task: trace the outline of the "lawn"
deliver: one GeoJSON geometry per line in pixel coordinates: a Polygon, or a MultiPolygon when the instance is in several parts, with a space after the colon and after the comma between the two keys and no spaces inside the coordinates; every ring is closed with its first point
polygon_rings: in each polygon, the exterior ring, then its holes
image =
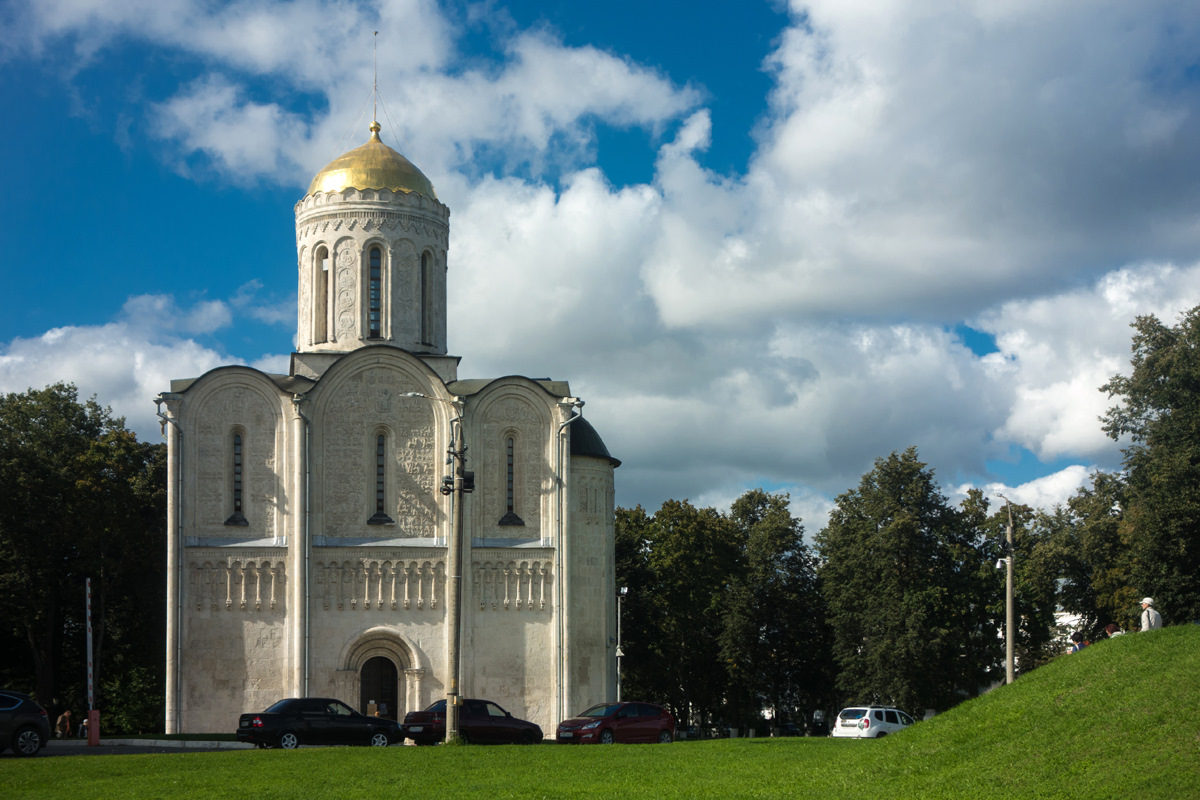
{"type": "Polygon", "coordinates": [[[815,739],[750,739],[633,746],[311,748],[291,752],[255,750],[120,756],[79,756],[0,760],[0,798],[164,798],[366,798],[404,796],[427,798],[607,798],[624,796],[663,798],[908,798],[1200,798],[1200,627],[1189,626],[1121,637],[1062,658],[1002,688],[904,732],[879,741],[815,739]]]}

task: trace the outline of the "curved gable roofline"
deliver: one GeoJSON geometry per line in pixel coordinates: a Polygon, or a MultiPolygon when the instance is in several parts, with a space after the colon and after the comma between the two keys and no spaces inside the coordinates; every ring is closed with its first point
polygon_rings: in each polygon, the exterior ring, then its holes
{"type": "Polygon", "coordinates": [[[548,378],[534,379],[519,375],[509,375],[490,379],[461,379],[447,384],[447,389],[456,395],[466,397],[479,394],[499,383],[513,381],[539,388],[546,394],[557,399],[571,397],[568,381],[552,380],[548,378]]]}
{"type": "MultiPolygon", "coordinates": [[[[415,367],[417,371],[423,374],[431,387],[446,386],[442,379],[424,360],[421,356],[426,354],[417,354],[396,345],[379,343],[362,346],[356,349],[336,354],[336,359],[321,375],[318,381],[311,381],[306,391],[322,383],[328,383],[337,373],[358,368],[360,362],[366,359],[382,355],[406,361],[415,367]]],[[[452,396],[455,392],[449,392],[452,396]]]]}
{"type": "Polygon", "coordinates": [[[233,372],[243,372],[248,373],[252,376],[265,379],[285,391],[293,391],[284,385],[298,381],[312,383],[307,379],[273,373],[267,373],[255,367],[239,364],[228,364],[212,368],[196,378],[180,379],[171,380],[171,393],[184,393],[198,384],[222,373],[233,372]]]}

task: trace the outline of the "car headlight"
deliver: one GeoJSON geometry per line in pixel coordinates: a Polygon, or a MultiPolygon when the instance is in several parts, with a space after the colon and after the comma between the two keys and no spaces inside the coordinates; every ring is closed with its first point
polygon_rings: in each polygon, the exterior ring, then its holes
{"type": "Polygon", "coordinates": [[[601,724],[602,720],[598,720],[586,724],[581,728],[584,730],[588,730],[593,729],[597,727],[601,724]]]}

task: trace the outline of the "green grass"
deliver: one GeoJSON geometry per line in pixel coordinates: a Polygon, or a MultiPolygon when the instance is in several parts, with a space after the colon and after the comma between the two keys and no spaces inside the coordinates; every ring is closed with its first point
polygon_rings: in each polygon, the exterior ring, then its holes
{"type": "Polygon", "coordinates": [[[609,798],[622,796],[664,798],[964,798],[1200,798],[1200,626],[1123,636],[1062,658],[990,694],[884,740],[771,739],[682,742],[670,746],[393,748],[322,748],[281,751],[186,752],[166,755],[70,756],[0,760],[0,798],[164,798],[374,798],[404,796],[427,798],[609,798]]]}

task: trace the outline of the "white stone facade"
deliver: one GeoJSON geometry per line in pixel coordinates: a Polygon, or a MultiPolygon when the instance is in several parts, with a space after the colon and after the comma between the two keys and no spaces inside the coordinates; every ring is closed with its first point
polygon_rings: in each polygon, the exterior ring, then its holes
{"type": "Polygon", "coordinates": [[[440,492],[455,424],[461,424],[476,485],[463,506],[461,695],[491,699],[551,734],[559,720],[615,693],[613,476],[615,465],[564,382],[511,377],[494,380],[458,380],[457,358],[446,355],[446,276],[449,210],[434,198],[412,191],[352,187],[306,196],[296,207],[299,301],[297,343],[289,375],[270,375],[248,367],[224,366],[195,379],[177,380],[159,399],[169,445],[167,732],[231,732],[238,715],[290,696],[334,696],[365,712],[372,702],[396,718],[446,696],[448,567],[455,497],[440,492]]]}

